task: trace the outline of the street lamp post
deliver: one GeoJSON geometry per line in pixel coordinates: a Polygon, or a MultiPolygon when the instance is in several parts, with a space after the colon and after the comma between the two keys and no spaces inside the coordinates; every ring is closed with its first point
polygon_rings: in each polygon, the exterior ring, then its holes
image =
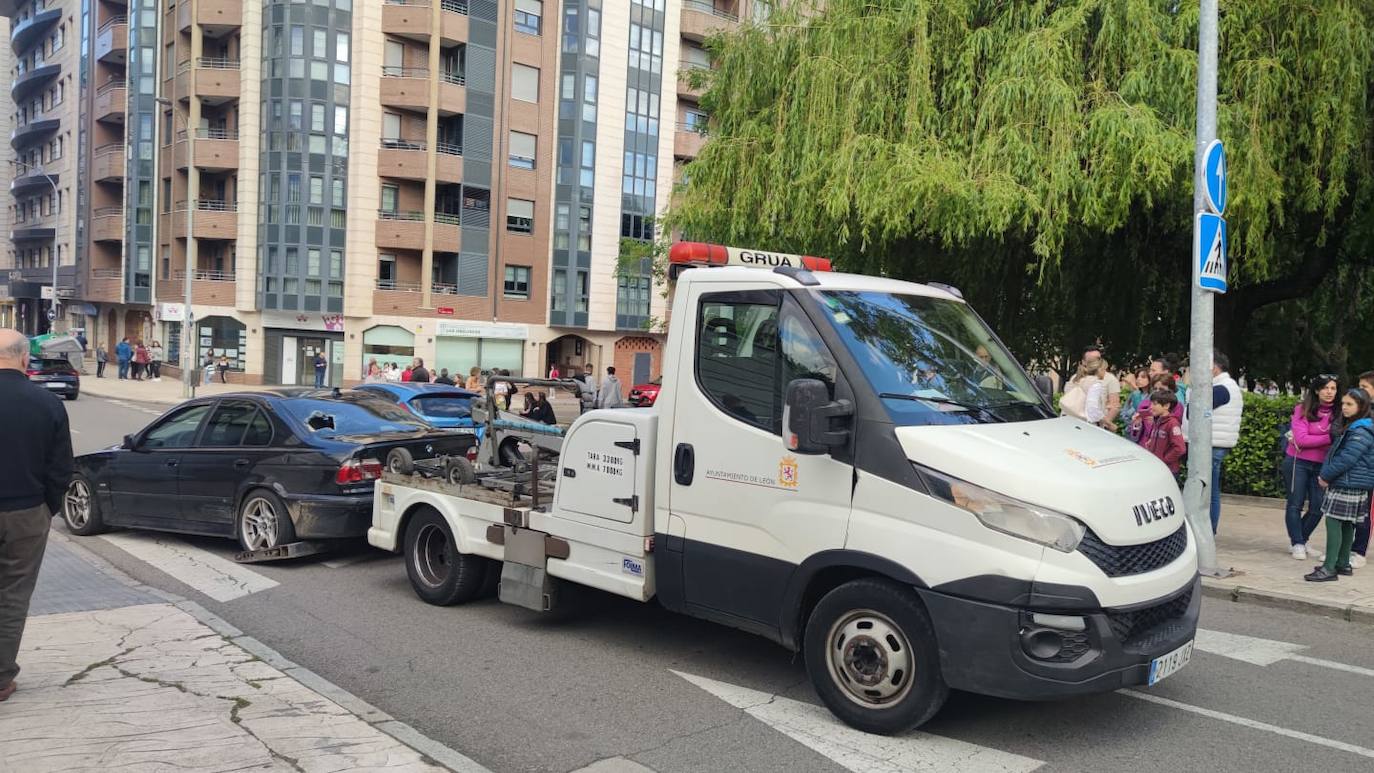
{"type": "Polygon", "coordinates": [[[186,234],[185,267],[183,281],[184,308],[183,312],[181,358],[183,365],[183,398],[195,398],[196,378],[195,338],[192,323],[193,277],[196,259],[196,241],[193,234],[193,205],[191,185],[194,167],[194,133],[190,125],[188,112],[170,99],[158,97],[154,99],[158,105],[174,109],[180,116],[187,135],[187,154],[188,164],[186,202],[186,234]]]}

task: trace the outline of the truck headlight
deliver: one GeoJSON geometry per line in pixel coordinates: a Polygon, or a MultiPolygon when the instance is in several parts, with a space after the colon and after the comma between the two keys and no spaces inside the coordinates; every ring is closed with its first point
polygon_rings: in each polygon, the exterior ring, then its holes
{"type": "Polygon", "coordinates": [[[918,474],[923,478],[930,494],[975,515],[982,524],[991,529],[1047,546],[1066,553],[1073,552],[1084,536],[1085,526],[1077,520],[1067,515],[1004,495],[913,463],[918,474]]]}

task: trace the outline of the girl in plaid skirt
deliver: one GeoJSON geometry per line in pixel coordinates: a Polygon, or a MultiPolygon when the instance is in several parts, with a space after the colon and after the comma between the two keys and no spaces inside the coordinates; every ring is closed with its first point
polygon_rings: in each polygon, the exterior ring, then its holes
{"type": "Polygon", "coordinates": [[[1362,389],[1351,389],[1342,396],[1340,404],[1340,418],[1333,423],[1333,436],[1339,434],[1333,443],[1320,472],[1319,485],[1326,489],[1322,510],[1326,522],[1327,546],[1325,562],[1305,576],[1305,580],[1315,582],[1336,581],[1339,575],[1353,575],[1350,559],[1352,544],[1357,524],[1369,517],[1371,492],[1374,488],[1374,423],[1370,417],[1370,399],[1362,389]]]}

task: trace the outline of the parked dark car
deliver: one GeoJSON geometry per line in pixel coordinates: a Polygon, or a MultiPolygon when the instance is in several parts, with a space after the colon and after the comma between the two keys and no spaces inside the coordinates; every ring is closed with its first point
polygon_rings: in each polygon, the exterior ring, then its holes
{"type": "Polygon", "coordinates": [[[30,359],[29,367],[26,371],[29,380],[69,400],[77,400],[80,389],[80,376],[76,368],[65,358],[39,358],[35,357],[30,359]]]}
{"type": "Polygon", "coordinates": [[[661,378],[648,383],[632,386],[627,401],[632,407],[648,407],[653,406],[661,388],[661,378]]]}
{"type": "Polygon", "coordinates": [[[270,392],[236,393],[187,401],[115,447],[79,456],[62,512],[71,532],[83,536],[118,526],[237,538],[245,550],[259,550],[302,540],[360,537],[370,528],[374,481],[381,475],[388,452],[403,446],[417,459],[446,454],[464,454],[474,437],[434,429],[400,407],[361,393],[303,389],[287,389],[270,392]]]}

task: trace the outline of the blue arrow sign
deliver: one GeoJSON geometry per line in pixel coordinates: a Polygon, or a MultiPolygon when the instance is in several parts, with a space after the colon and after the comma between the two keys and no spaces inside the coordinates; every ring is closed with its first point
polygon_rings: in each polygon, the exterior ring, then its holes
{"type": "Polygon", "coordinates": [[[1227,225],[1225,220],[1218,215],[1209,213],[1198,213],[1195,231],[1196,236],[1195,253],[1198,268],[1197,283],[1201,289],[1225,294],[1228,288],[1227,275],[1227,225]]]}
{"type": "Polygon", "coordinates": [[[1213,140],[1204,151],[1203,177],[1204,187],[1204,197],[1208,208],[1217,215],[1224,215],[1228,193],[1227,167],[1224,147],[1221,140],[1213,140]]]}

